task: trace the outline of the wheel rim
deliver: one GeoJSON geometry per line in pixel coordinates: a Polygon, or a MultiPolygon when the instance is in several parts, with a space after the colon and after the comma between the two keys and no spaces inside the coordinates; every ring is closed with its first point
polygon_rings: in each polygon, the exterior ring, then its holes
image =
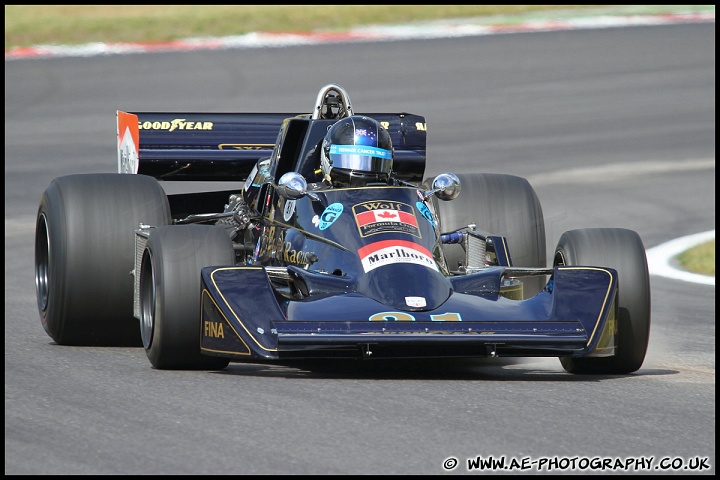
{"type": "Polygon", "coordinates": [[[566,260],[562,251],[557,251],[554,257],[553,266],[566,266],[566,260]]]}
{"type": "Polygon", "coordinates": [[[39,308],[41,312],[45,312],[47,308],[49,298],[50,254],[51,256],[49,234],[47,220],[44,213],[39,216],[36,228],[35,251],[35,278],[37,299],[39,308]]]}
{"type": "Polygon", "coordinates": [[[145,349],[149,349],[152,344],[155,320],[155,308],[156,298],[155,279],[152,254],[148,251],[146,251],[143,258],[140,275],[140,326],[142,342],[145,349]]]}

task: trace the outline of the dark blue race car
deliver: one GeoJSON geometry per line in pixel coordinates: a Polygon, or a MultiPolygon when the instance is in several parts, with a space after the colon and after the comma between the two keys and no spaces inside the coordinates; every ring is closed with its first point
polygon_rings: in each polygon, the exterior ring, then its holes
{"type": "Polygon", "coordinates": [[[558,357],[565,370],[575,373],[626,374],[639,370],[645,358],[650,330],[650,286],[644,246],[636,231],[618,228],[586,228],[563,232],[548,266],[543,211],[531,184],[521,177],[499,174],[444,174],[425,179],[426,123],[423,116],[406,113],[355,113],[348,94],[339,84],[321,87],[311,113],[118,113],[118,174],[80,174],[55,178],[43,194],[37,214],[35,272],[39,312],[45,332],[60,345],[143,345],[153,367],[161,369],[224,369],[230,362],[318,358],[558,357]],[[162,181],[238,181],[237,189],[167,194],[162,181]]]}

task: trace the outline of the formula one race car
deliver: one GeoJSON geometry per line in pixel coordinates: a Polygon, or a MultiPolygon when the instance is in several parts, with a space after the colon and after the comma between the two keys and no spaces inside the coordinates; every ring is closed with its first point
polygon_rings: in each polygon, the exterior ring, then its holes
{"type": "Polygon", "coordinates": [[[232,361],[261,361],[318,358],[558,357],[565,370],[574,373],[626,374],[640,369],[647,350],[650,325],[649,276],[643,243],[635,231],[617,228],[589,228],[567,231],[559,239],[550,268],[547,264],[544,218],[537,196],[527,180],[506,174],[443,174],[424,180],[426,156],[426,118],[408,113],[354,113],[348,93],[337,83],[321,87],[311,113],[118,113],[118,174],[74,174],[54,179],[41,197],[36,223],[35,270],[38,306],[44,331],[59,345],[143,345],[154,369],[223,369],[232,361]],[[167,194],[160,181],[238,181],[238,189],[167,194]]]}

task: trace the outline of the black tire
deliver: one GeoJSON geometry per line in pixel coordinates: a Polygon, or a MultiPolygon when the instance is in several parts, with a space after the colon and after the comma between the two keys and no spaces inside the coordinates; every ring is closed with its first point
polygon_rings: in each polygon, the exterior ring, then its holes
{"type": "Polygon", "coordinates": [[[37,301],[42,324],[47,334],[59,345],[140,346],[141,342],[138,321],[133,315],[133,278],[135,243],[135,231],[141,223],[152,225],[165,225],[171,222],[171,212],[166,194],[157,181],[149,176],[121,174],[80,174],[60,177],[53,180],[42,195],[37,213],[35,243],[35,273],[37,301]]]}
{"type": "Polygon", "coordinates": [[[140,302],[142,339],[147,356],[155,369],[222,370],[230,363],[228,358],[203,355],[200,350],[201,320],[201,267],[217,265],[235,265],[235,256],[232,240],[222,227],[204,225],[179,225],[161,227],[152,232],[144,251],[140,275],[140,302]]]}
{"type": "MultiPolygon", "coordinates": [[[[480,173],[482,174],[457,174],[461,184],[460,194],[454,200],[442,201],[433,196],[432,200],[439,221],[440,231],[446,233],[465,227],[469,224],[475,223],[478,229],[492,234],[506,237],[513,265],[517,267],[535,267],[544,268],[547,263],[546,240],[544,219],[541,205],[535,191],[526,179],[512,175],[480,173]]],[[[456,270],[459,262],[465,259],[464,249],[459,244],[444,244],[442,247],[449,269],[456,270]]],[[[541,291],[547,280],[544,276],[523,278],[523,288],[524,298],[530,297],[541,291]]],[[[425,188],[430,188],[432,178],[424,182],[425,188]]]]}
{"type": "Polygon", "coordinates": [[[627,374],[638,370],[644,361],[649,341],[651,314],[649,273],[644,245],[638,234],[631,230],[616,228],[588,228],[568,231],[559,238],[552,265],[599,266],[614,268],[618,273],[618,332],[616,352],[613,357],[560,357],[561,364],[567,372],[578,374],[627,374]]]}

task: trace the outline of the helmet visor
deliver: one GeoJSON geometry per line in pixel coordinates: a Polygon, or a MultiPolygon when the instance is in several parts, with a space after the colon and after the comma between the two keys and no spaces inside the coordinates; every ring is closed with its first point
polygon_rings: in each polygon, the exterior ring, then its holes
{"type": "Polygon", "coordinates": [[[392,160],[393,156],[391,151],[377,147],[360,145],[341,145],[335,144],[330,146],[329,155],[333,168],[339,168],[358,171],[381,173],[389,173],[392,168],[392,160]]]}

